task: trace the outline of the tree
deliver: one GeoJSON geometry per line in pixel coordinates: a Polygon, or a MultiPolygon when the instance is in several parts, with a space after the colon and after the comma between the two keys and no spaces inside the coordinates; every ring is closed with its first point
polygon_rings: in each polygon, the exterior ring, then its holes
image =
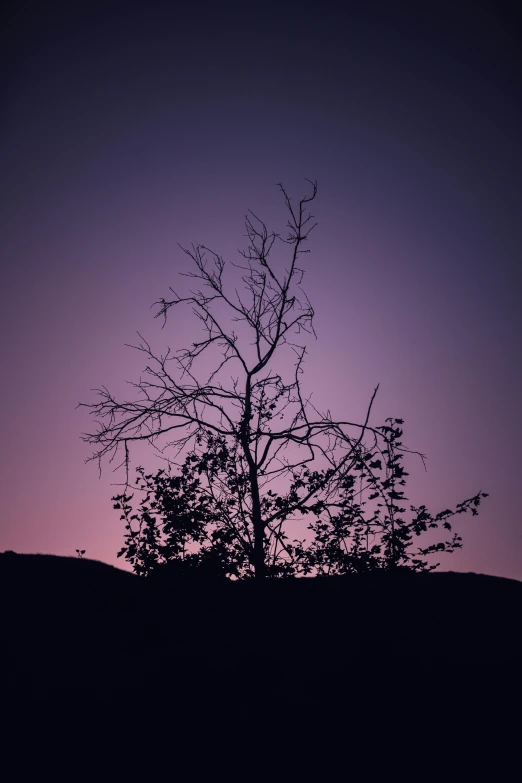
{"type": "Polygon", "coordinates": [[[470,510],[476,515],[483,492],[433,517],[424,506],[410,509],[414,516],[407,522],[403,517],[405,471],[400,461],[409,450],[402,444],[402,419],[389,419],[381,428],[369,425],[376,387],[362,423],[334,420],[329,412],[321,413],[304,394],[301,380],[308,336],[315,336],[312,305],[301,287],[304,275],[300,262],[315,224],[308,208],[318,189],[311,181],[311,192],[294,205],[283,186],[279,185],[288,215],[288,236],[268,231],[266,224],[249,210],[245,222],[248,245],[239,263],[226,263],[220,255],[200,244],[185,249],[193,270],[185,275],[200,286],[183,297],[171,289],[172,297],[155,302],[164,328],[172,308],[188,304],[203,330],[203,336],[189,348],[157,354],[143,337],[132,347],[146,355],[145,373],[133,387],[137,395],[131,400],[118,400],[104,387],[97,390],[98,401],[86,404],[97,421],[97,430],[82,437],[97,448],[90,459],[113,461],[121,452],[126,473],[125,492],[112,498],[126,524],[126,545],[121,551],[139,574],[147,574],[161,563],[182,560],[186,567],[219,563],[227,575],[239,578],[348,572],[405,565],[418,571],[431,566],[421,558],[442,551],[451,552],[462,544],[459,535],[411,552],[413,538],[441,525],[451,531],[450,516],[470,510]],[[134,442],[148,441],[166,462],[166,467],[153,474],[139,467],[135,487],[143,492],[139,513],[133,513],[129,483],[130,450],[134,442]],[[290,524],[312,518],[307,528],[313,536],[289,539],[290,524]],[[286,267],[275,257],[278,250],[287,251],[286,267]]]}

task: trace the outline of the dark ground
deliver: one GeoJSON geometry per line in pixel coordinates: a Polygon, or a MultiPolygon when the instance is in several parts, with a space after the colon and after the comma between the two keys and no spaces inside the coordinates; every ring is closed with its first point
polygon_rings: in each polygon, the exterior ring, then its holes
{"type": "Polygon", "coordinates": [[[488,701],[500,710],[520,712],[518,684],[522,660],[522,582],[470,573],[389,574],[238,583],[216,581],[155,583],[98,562],[84,559],[2,553],[0,559],[3,700],[33,710],[40,704],[41,716],[56,706],[74,721],[80,709],[107,715],[159,715],[166,711],[176,719],[216,721],[228,711],[245,719],[298,722],[311,717],[317,724],[372,714],[372,732],[385,714],[400,722],[406,714],[405,733],[424,731],[421,716],[438,709],[445,717],[438,729],[447,732],[447,719],[470,717],[488,701]]]}

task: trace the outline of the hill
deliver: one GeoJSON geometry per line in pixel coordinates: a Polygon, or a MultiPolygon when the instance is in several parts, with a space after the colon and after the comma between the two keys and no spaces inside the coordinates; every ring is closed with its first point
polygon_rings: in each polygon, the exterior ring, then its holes
{"type": "Polygon", "coordinates": [[[490,576],[447,572],[426,574],[404,572],[273,581],[265,583],[142,579],[102,563],[85,559],[5,553],[0,554],[0,586],[3,597],[1,615],[4,687],[35,695],[69,691],[97,693],[100,699],[121,698],[123,694],[170,692],[206,701],[229,699],[241,704],[251,702],[255,679],[263,677],[263,698],[306,704],[334,702],[371,684],[395,683],[400,689],[441,674],[445,678],[475,671],[484,680],[486,674],[517,666],[522,659],[521,607],[522,583],[490,576]]]}

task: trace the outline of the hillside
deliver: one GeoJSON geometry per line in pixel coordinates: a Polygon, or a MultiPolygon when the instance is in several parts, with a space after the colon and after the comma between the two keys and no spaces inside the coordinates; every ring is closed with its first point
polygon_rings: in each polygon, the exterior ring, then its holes
{"type": "Polygon", "coordinates": [[[0,554],[1,615],[4,687],[44,694],[64,689],[97,691],[103,699],[138,687],[142,692],[157,690],[160,683],[196,698],[249,698],[253,673],[261,671],[265,680],[267,699],[280,691],[282,682],[295,700],[306,702],[334,699],[363,681],[406,677],[415,680],[430,673],[478,669],[483,673],[515,665],[522,660],[522,583],[495,577],[456,573],[412,574],[408,572],[314,579],[276,580],[260,585],[254,582],[233,583],[224,581],[155,583],[95,561],[40,555],[0,554]]]}

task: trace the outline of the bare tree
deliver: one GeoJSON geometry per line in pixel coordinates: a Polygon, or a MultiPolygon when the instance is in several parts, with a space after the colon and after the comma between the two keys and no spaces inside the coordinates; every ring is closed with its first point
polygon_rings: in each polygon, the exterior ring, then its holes
{"type": "MultiPolygon", "coordinates": [[[[84,440],[96,447],[91,459],[114,461],[120,453],[128,488],[130,449],[136,441],[148,441],[173,467],[182,453],[197,464],[196,484],[191,484],[191,503],[184,507],[189,516],[209,504],[219,511],[219,523],[259,579],[285,563],[293,568],[304,555],[303,541],[290,543],[284,523],[311,514],[318,518],[324,512],[332,522],[332,509],[343,509],[344,521],[349,503],[351,524],[359,524],[357,550],[360,554],[361,511],[350,475],[354,469],[366,471],[366,489],[376,488],[367,470],[376,452],[390,447],[389,431],[393,431],[394,460],[404,448],[392,427],[374,428],[368,424],[377,389],[373,392],[363,422],[334,421],[329,412],[320,413],[303,392],[301,380],[308,336],[315,336],[312,305],[301,287],[304,274],[301,262],[314,222],[308,206],[317,195],[317,183],[310,182],[311,190],[295,206],[283,186],[279,185],[288,215],[286,237],[272,231],[250,210],[245,221],[248,246],[238,263],[226,263],[221,256],[201,244],[185,249],[193,268],[187,275],[196,285],[185,297],[171,289],[172,297],[159,299],[157,315],[165,325],[172,307],[187,305],[201,325],[203,336],[189,348],[157,354],[140,334],[140,342],[132,347],[143,353],[148,363],[140,380],[132,385],[136,397],[119,401],[104,387],[97,390],[98,401],[86,405],[99,424],[94,432],[84,435],[84,440]],[[240,278],[242,288],[238,290],[233,275],[240,278]],[[275,258],[280,250],[287,260],[275,258]]],[[[385,531],[394,526],[395,499],[404,499],[393,483],[394,498],[385,498],[389,514],[385,524],[378,511],[366,525],[366,550],[371,525],[385,531]]],[[[131,531],[129,495],[115,497],[127,511],[123,514],[131,531]]],[[[151,521],[147,547],[158,548],[157,531],[151,521]]],[[[390,561],[398,560],[392,551],[398,538],[389,537],[390,561]]],[[[142,489],[150,493],[151,487],[142,471],[142,489]]],[[[201,531],[201,540],[211,533],[201,531]]],[[[399,470],[396,479],[404,484],[399,470]]]]}

